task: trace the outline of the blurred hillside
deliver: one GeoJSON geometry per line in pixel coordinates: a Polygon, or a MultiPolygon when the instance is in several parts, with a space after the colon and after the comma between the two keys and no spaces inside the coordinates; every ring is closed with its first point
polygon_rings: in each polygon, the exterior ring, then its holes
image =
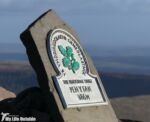
{"type": "MultiPolygon", "coordinates": [[[[148,95],[150,94],[150,76],[144,75],[122,74],[124,73],[107,73],[99,72],[101,78],[107,93],[108,93],[109,97],[113,98],[120,97],[129,96],[148,95]]],[[[36,75],[32,68],[28,62],[0,62],[0,86],[12,91],[17,94],[23,90],[29,87],[36,86],[38,86],[38,81],[37,83],[36,75]]]]}

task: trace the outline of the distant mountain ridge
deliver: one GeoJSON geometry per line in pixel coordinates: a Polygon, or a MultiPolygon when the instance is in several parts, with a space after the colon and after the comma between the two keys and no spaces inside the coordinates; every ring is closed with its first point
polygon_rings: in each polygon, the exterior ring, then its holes
{"type": "MultiPolygon", "coordinates": [[[[123,74],[119,73],[105,73],[99,72],[101,78],[107,93],[108,93],[108,96],[112,98],[119,97],[132,96],[145,95],[149,95],[150,93],[150,76],[142,75],[123,74]]],[[[35,86],[38,86],[38,81],[37,83],[36,75],[32,68],[28,62],[0,62],[0,86],[12,91],[17,94],[27,88],[35,86]]]]}
{"type": "MultiPolygon", "coordinates": [[[[87,48],[87,51],[91,56],[96,67],[99,71],[106,72],[113,72],[120,73],[135,74],[150,75],[150,55],[149,57],[150,48],[148,47],[120,47],[118,46],[114,47],[97,45],[93,45],[94,48],[92,48],[87,45],[84,47],[87,48]]],[[[21,42],[19,43],[0,43],[0,61],[28,61],[28,57],[27,57],[25,48],[21,42]]]]}

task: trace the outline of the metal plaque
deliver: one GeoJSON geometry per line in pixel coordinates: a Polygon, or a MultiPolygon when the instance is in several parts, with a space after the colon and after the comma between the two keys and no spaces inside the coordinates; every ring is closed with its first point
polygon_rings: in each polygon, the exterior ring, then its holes
{"type": "Polygon", "coordinates": [[[58,76],[54,76],[54,82],[56,86],[60,96],[62,102],[65,108],[81,107],[92,106],[103,105],[107,104],[107,101],[101,85],[99,81],[99,76],[93,75],[90,72],[88,62],[85,54],[80,44],[76,39],[75,37],[65,30],[63,29],[55,29],[50,34],[49,33],[47,46],[49,57],[55,69],[59,74],[58,76]]]}

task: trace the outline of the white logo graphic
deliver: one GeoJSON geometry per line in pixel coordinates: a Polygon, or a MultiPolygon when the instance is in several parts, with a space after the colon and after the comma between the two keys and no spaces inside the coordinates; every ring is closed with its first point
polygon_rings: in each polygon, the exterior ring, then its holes
{"type": "Polygon", "coordinates": [[[1,122],[7,121],[5,122],[9,121],[7,122],[32,122],[36,121],[36,118],[34,117],[22,117],[18,115],[10,115],[10,113],[5,113],[1,112],[1,117],[2,115],[1,122]]]}
{"type": "Polygon", "coordinates": [[[4,112],[1,113],[2,117],[1,121],[3,122],[5,120],[6,116],[10,115],[8,114],[10,113],[2,113],[4,112]]]}

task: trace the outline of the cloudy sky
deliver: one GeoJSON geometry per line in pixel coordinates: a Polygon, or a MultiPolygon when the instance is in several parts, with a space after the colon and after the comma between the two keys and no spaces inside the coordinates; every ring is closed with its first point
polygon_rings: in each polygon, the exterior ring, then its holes
{"type": "Polygon", "coordinates": [[[93,44],[93,45],[116,46],[150,46],[150,0],[88,0],[31,0],[0,0],[0,43],[20,43],[19,35],[28,25],[44,12],[49,9],[53,9],[67,22],[76,30],[80,37],[81,41],[84,45],[88,45],[93,44]]]}

